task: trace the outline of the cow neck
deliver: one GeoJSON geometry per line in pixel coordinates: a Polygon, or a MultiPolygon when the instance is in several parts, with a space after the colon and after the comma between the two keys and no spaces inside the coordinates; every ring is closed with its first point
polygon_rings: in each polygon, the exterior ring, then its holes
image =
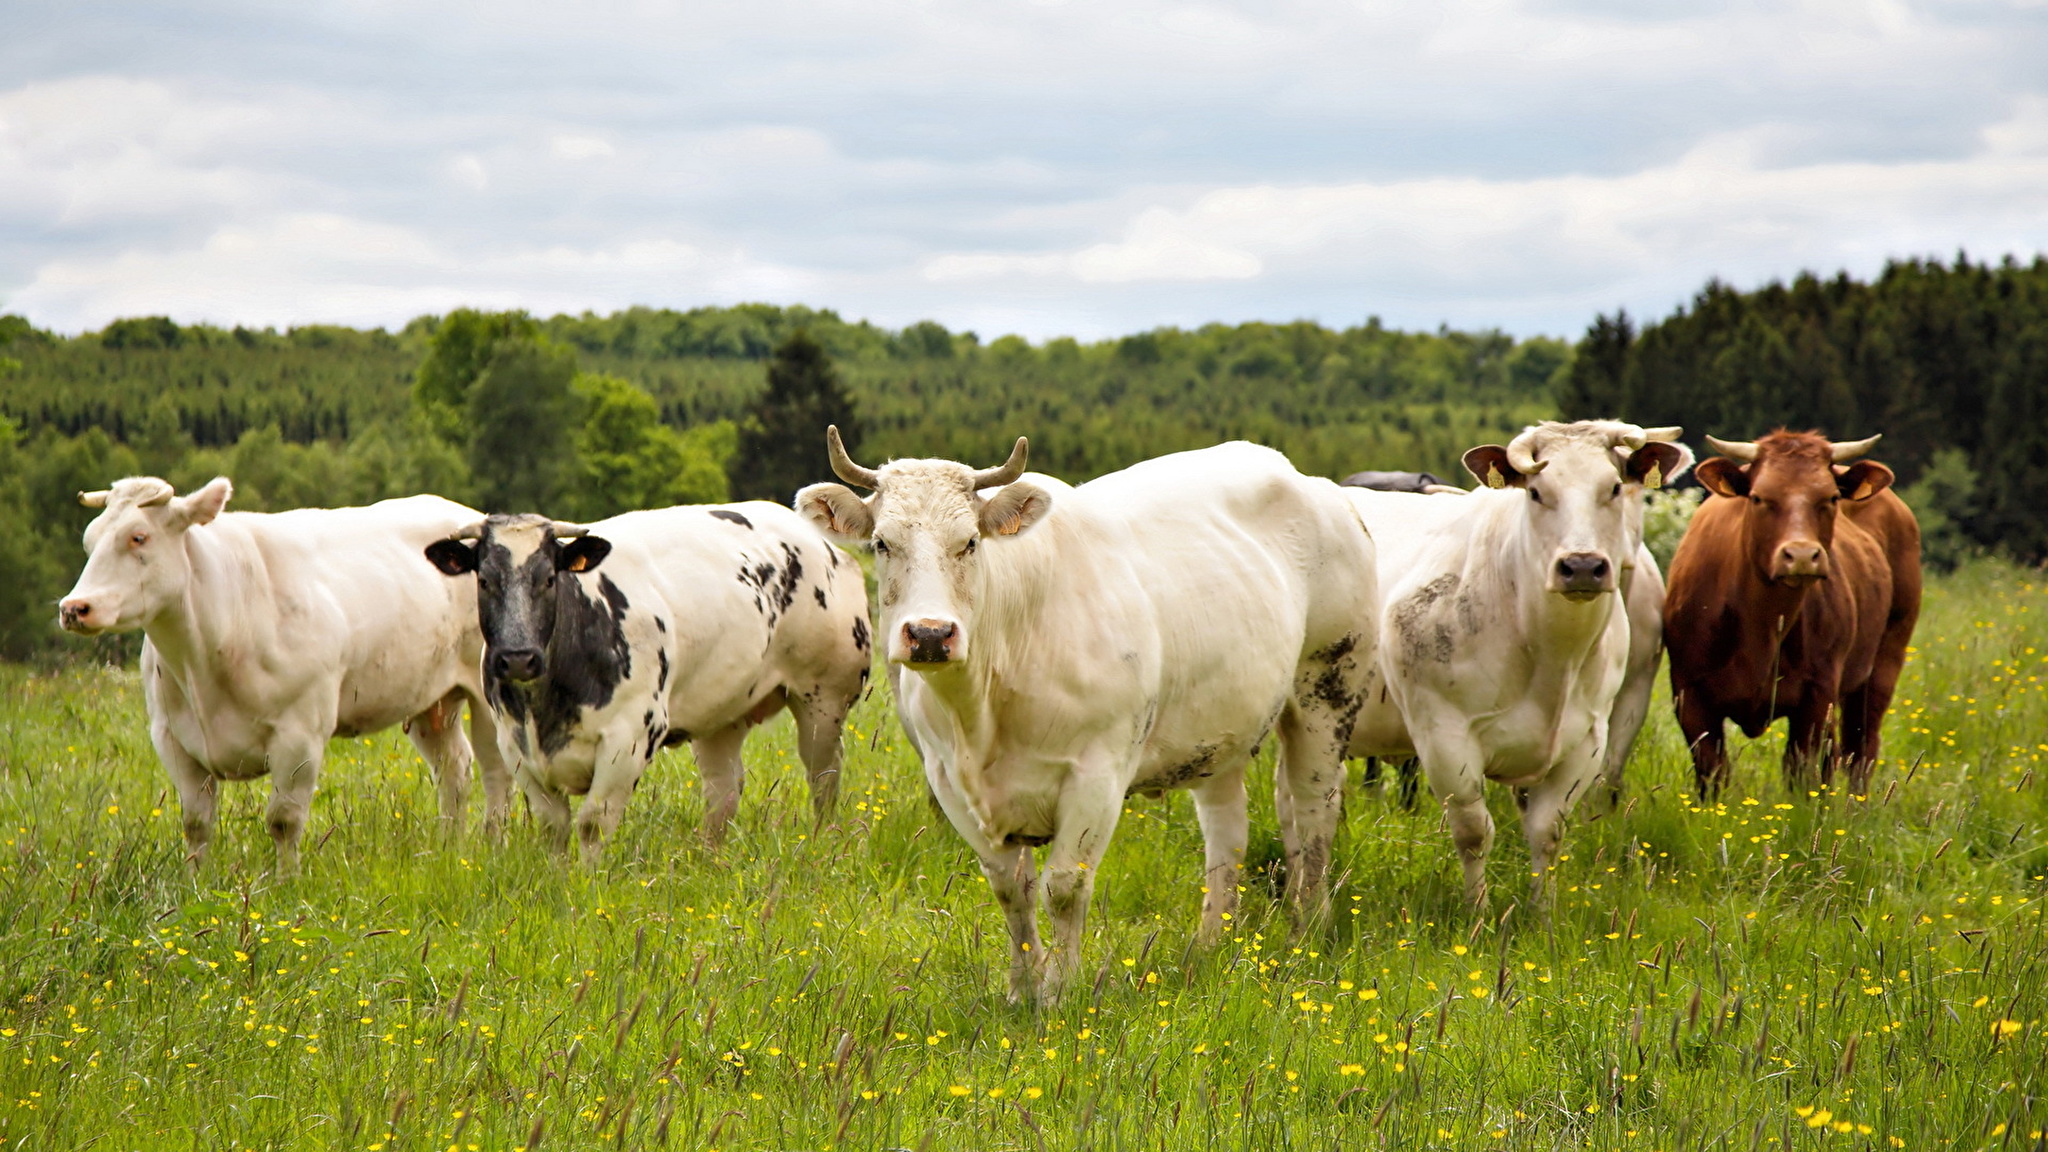
{"type": "Polygon", "coordinates": [[[242,663],[238,658],[251,649],[266,653],[275,647],[274,589],[261,551],[253,538],[241,525],[224,517],[212,524],[195,526],[185,531],[183,545],[188,574],[183,593],[174,604],[158,612],[144,627],[145,634],[157,651],[160,664],[190,690],[202,686],[194,673],[203,668],[232,668],[242,663]]]}
{"type": "Polygon", "coordinates": [[[941,704],[968,745],[985,748],[995,741],[1001,698],[1016,681],[1011,671],[1026,660],[1034,639],[1043,631],[1052,556],[1057,550],[1048,545],[1065,528],[1058,507],[1028,534],[1012,540],[988,540],[973,579],[975,633],[968,657],[960,666],[916,673],[941,704]]]}

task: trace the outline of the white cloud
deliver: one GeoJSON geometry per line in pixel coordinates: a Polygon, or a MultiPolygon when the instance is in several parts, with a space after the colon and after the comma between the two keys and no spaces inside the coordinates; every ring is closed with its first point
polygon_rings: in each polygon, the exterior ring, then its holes
{"type": "Polygon", "coordinates": [[[1810,267],[1874,272],[1888,255],[2033,252],[2048,246],[2041,169],[2048,147],[2047,28],[2023,5],[1811,0],[1785,5],[1574,0],[1105,0],[1090,4],[990,4],[976,0],[623,0],[566,6],[531,0],[331,0],[301,8],[215,0],[205,22],[155,0],[133,0],[162,35],[116,38],[63,4],[25,10],[0,46],[0,75],[28,77],[0,95],[0,306],[67,330],[133,311],[276,323],[339,319],[386,323],[461,301],[545,309],[799,299],[896,324],[928,315],[989,330],[1113,332],[1167,322],[1314,316],[1573,332],[1598,308],[1664,309],[1716,274],[1744,284],[1810,267]]]}
{"type": "Polygon", "coordinates": [[[312,320],[375,326],[460,306],[530,309],[541,312],[618,308],[678,287],[717,296],[800,293],[813,282],[805,273],[752,260],[741,250],[715,252],[667,239],[641,239],[598,250],[557,245],[475,253],[454,251],[410,229],[323,214],[304,214],[221,228],[194,248],[156,252],[129,250],[107,259],[54,260],[7,300],[7,307],[34,315],[62,315],[92,327],[121,316],[169,312],[182,321],[284,326],[312,320]]]}

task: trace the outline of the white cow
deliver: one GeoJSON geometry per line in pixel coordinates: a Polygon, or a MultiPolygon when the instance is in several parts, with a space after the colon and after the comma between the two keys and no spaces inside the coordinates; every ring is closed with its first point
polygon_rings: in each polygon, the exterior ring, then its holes
{"type": "Polygon", "coordinates": [[[1376,539],[1384,591],[1382,664],[1387,690],[1370,701],[1353,732],[1352,755],[1419,756],[1433,792],[1441,799],[1464,869],[1467,897],[1477,904],[1486,900],[1484,862],[1494,834],[1482,787],[1490,779],[1516,788],[1538,891],[1554,859],[1562,819],[1605,770],[1611,717],[1631,658],[1630,614],[1621,602],[1624,566],[1644,564],[1636,484],[1658,484],[1685,463],[1685,451],[1629,425],[1547,423],[1527,429],[1504,448],[1488,444],[1466,453],[1465,464],[1487,487],[1461,497],[1345,490],[1376,539]]]}
{"type": "Polygon", "coordinates": [[[274,514],[225,512],[232,485],[223,477],[182,498],[162,479],[135,476],[79,498],[86,506],[105,508],[84,530],[89,562],[59,609],[63,627],[84,635],[141,629],[146,635],[141,664],[153,742],[180,795],[187,846],[195,864],[203,858],[215,822],[217,781],[273,777],[267,820],[281,874],[297,871],[299,843],[329,737],[362,734],[402,722],[438,778],[442,815],[459,828],[464,812],[472,745],[456,722],[465,699],[485,788],[487,829],[502,825],[509,799],[509,778],[497,753],[478,668],[482,644],[471,590],[434,577],[415,562],[420,548],[477,517],[475,511],[439,497],[419,496],[357,508],[299,510],[274,514]]]}
{"type": "Polygon", "coordinates": [[[748,730],[787,705],[793,715],[818,817],[830,812],[837,796],[842,722],[869,677],[871,648],[864,581],[858,566],[787,508],[766,501],[631,512],[584,527],[530,515],[493,515],[424,550],[429,561],[449,576],[477,575],[488,695],[497,716],[500,743],[537,818],[558,848],[567,848],[571,794],[587,797],[574,819],[585,863],[594,863],[646,767],[662,746],[691,741],[704,782],[707,836],[716,844],[737,807],[743,778],[741,751],[748,730]]]}
{"type": "MultiPolygon", "coordinates": [[[[1623,565],[1622,597],[1630,623],[1630,646],[1624,677],[1611,714],[1602,777],[1607,805],[1612,808],[1622,792],[1624,771],[1634,743],[1646,719],[1663,650],[1663,606],[1666,585],[1659,566],[1644,541],[1645,486],[1640,478],[1629,477],[1623,490],[1630,537],[1635,543],[1632,561],[1623,565]]],[[[1682,427],[1643,428],[1618,421],[1594,422],[1614,430],[1616,458],[1625,475],[1635,436],[1640,434],[1644,442],[1668,442],[1679,452],[1679,462],[1659,478],[1662,484],[1670,484],[1691,468],[1694,458],[1691,450],[1677,441],[1682,427]]]]}
{"type": "Polygon", "coordinates": [[[1373,544],[1332,482],[1300,476],[1278,452],[1240,442],[1152,460],[1074,488],[1048,476],[1023,474],[1027,443],[1020,437],[1007,464],[980,472],[946,460],[897,460],[871,471],[849,461],[834,429],[827,438],[836,473],[876,493],[866,501],[839,484],[815,484],[798,493],[797,508],[839,540],[873,542],[880,599],[880,642],[889,661],[904,667],[897,706],[924,759],[928,784],[952,823],[976,853],[1008,920],[1011,996],[1055,995],[1079,968],[1081,933],[1097,870],[1129,794],[1192,790],[1207,855],[1200,937],[1213,941],[1234,907],[1247,829],[1244,766],[1266,732],[1279,734],[1276,795],[1294,900],[1311,905],[1322,899],[1351,723],[1373,685],[1378,634],[1373,544]],[[1034,898],[1042,885],[1056,946],[1049,958],[1040,943],[1034,898]],[[1042,879],[1032,849],[1049,845],[1042,879]]]}

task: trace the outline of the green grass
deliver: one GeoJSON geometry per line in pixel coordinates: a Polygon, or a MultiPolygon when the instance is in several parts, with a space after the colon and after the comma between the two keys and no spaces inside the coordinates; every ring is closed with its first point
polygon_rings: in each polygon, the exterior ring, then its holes
{"type": "MultiPolygon", "coordinates": [[[[1199,896],[1199,837],[1187,798],[1132,802],[1102,875],[1085,957],[1093,979],[1044,1012],[1004,1003],[1000,920],[968,853],[934,810],[880,690],[855,713],[841,823],[813,834],[786,720],[757,733],[736,835],[716,854],[696,841],[700,794],[686,755],[666,755],[643,784],[600,872],[576,871],[543,853],[523,818],[503,846],[441,840],[421,763],[396,734],[335,743],[310,826],[304,876],[273,881],[259,786],[228,786],[215,858],[195,878],[182,863],[174,800],[148,746],[133,672],[0,670],[0,1138],[11,1148],[373,1149],[764,1148],[1600,1147],[1653,1149],[2039,1147],[2048,1124],[2043,899],[2048,862],[2048,596],[2029,574],[1985,564],[1934,584],[1871,800],[1784,794],[1773,739],[1742,745],[1728,802],[1705,812],[1688,805],[1690,768],[1662,702],[1637,752],[1626,809],[1571,830],[1549,930],[1508,903],[1526,861],[1504,796],[1492,915],[1478,921],[1461,909],[1453,853],[1432,809],[1406,815],[1378,792],[1352,792],[1331,928],[1293,940],[1259,864],[1248,869],[1240,933],[1206,956],[1188,947],[1199,896]]],[[[1276,857],[1266,764],[1255,787],[1254,857],[1276,857]]]]}

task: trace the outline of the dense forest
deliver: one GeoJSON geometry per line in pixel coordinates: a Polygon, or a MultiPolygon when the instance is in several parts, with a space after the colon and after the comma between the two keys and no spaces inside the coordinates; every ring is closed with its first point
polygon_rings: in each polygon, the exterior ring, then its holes
{"type": "Polygon", "coordinates": [[[1930,552],[1938,564],[1969,548],[1996,550],[2035,564],[2048,557],[2048,259],[1981,265],[1959,255],[1951,266],[1931,261],[1894,261],[1870,284],[1842,275],[1825,280],[1809,275],[1746,293],[1712,282],[1685,308],[1638,329],[1624,312],[1596,318],[1560,379],[1559,406],[1566,419],[1614,414],[1649,425],[1682,423],[1690,440],[1708,432],[1725,439],[1750,439],[1778,427],[1819,429],[1840,440],[1884,433],[1877,457],[1893,468],[1922,521],[1930,552]]]}
{"type": "Polygon", "coordinates": [[[782,499],[824,470],[821,439],[795,473],[754,467],[779,429],[817,420],[805,413],[845,411],[862,459],[935,455],[993,464],[1019,433],[1032,437],[1032,467],[1077,481],[1154,455],[1240,437],[1277,446],[1308,471],[1336,476],[1360,468],[1420,468],[1455,477],[1460,453],[1553,411],[1552,391],[1572,352],[1563,341],[1466,332],[1405,333],[1371,322],[1342,331],[1307,322],[1157,330],[1103,342],[990,340],[927,322],[892,331],[805,307],[743,306],[542,318],[464,311],[416,320],[395,333],[320,326],[278,331],[179,325],[161,317],[120,320],[97,332],[67,338],[0,316],[0,518],[18,545],[0,556],[0,657],[21,658],[85,648],[53,632],[53,604],[84,560],[77,534],[89,517],[74,495],[134,472],[163,475],[184,490],[220,473],[236,480],[235,508],[258,510],[351,503],[431,490],[487,508],[541,508],[563,518],[590,519],[633,507],[778,491],[782,499]]]}

